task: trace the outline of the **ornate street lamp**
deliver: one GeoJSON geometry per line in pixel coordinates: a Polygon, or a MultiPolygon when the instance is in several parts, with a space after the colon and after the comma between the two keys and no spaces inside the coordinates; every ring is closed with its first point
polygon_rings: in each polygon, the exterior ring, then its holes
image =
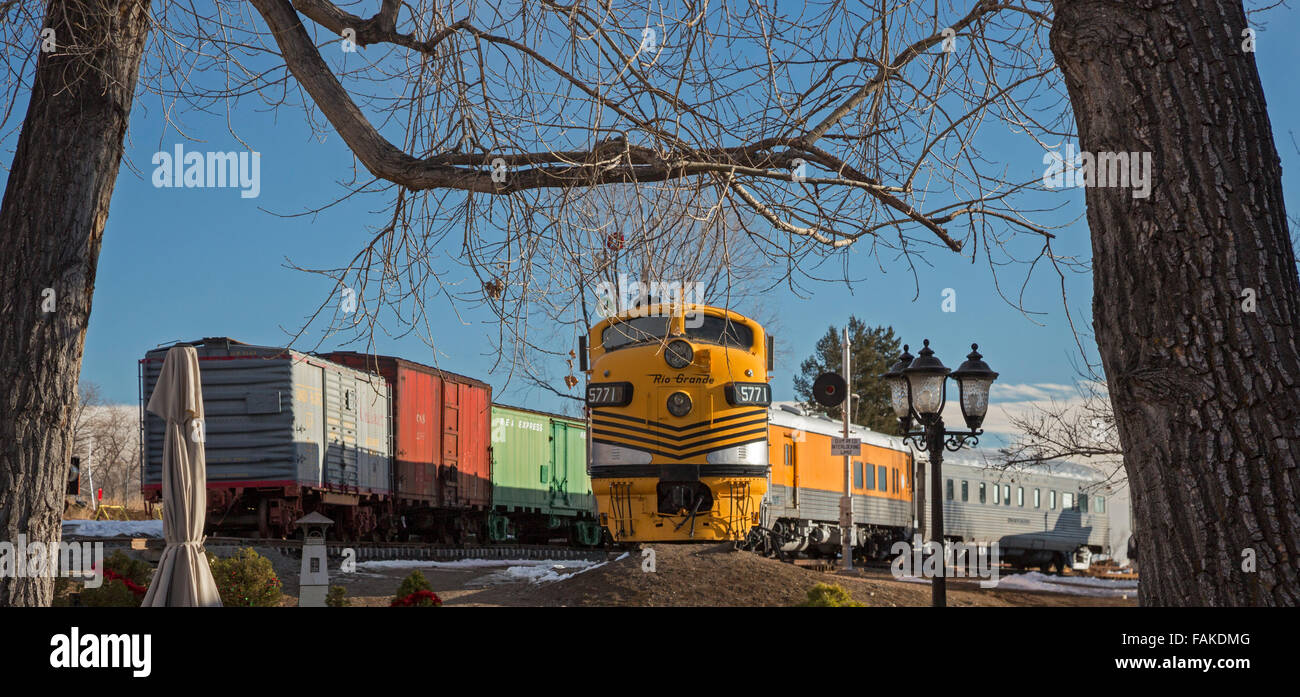
{"type": "Polygon", "coordinates": [[[918,356],[912,357],[906,345],[898,361],[880,376],[889,388],[892,408],[899,420],[900,435],[915,447],[928,453],[931,466],[931,536],[938,559],[938,576],[932,580],[932,605],[939,608],[946,605],[946,564],[943,540],[943,492],[941,466],[944,449],[952,451],[977,445],[983,420],[987,413],[989,388],[998,375],[984,362],[976,344],[972,344],[972,351],[956,371],[951,371],[935,356],[927,338],[918,356]],[[969,431],[946,431],[941,412],[946,402],[946,385],[949,378],[957,380],[962,413],[969,431]],[[913,422],[921,426],[913,431],[913,422]]]}

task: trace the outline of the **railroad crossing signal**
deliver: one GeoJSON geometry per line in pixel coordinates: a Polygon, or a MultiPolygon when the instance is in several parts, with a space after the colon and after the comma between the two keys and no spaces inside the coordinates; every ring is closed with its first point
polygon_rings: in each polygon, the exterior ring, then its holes
{"type": "Polygon", "coordinates": [[[837,407],[845,400],[847,393],[847,387],[845,379],[837,373],[824,373],[814,381],[812,393],[815,401],[826,407],[837,407]]]}

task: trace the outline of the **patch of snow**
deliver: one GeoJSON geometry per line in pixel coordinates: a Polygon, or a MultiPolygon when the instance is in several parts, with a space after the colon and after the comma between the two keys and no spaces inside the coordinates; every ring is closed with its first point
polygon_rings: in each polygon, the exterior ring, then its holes
{"type": "Polygon", "coordinates": [[[62,532],[64,536],[103,537],[101,538],[120,537],[163,537],[163,522],[159,520],[129,521],[94,520],[64,520],[62,524],[62,532]]]}
{"type": "Polygon", "coordinates": [[[1087,577],[1072,577],[1050,576],[1037,571],[1028,573],[1001,576],[997,586],[998,590],[1011,590],[1042,591],[1094,597],[1119,597],[1125,595],[1132,595],[1136,593],[1138,581],[1129,579],[1118,579],[1112,580],[1087,577]]]}
{"type": "Polygon", "coordinates": [[[421,568],[450,569],[467,569],[501,567],[553,567],[558,565],[564,568],[573,568],[593,565],[598,562],[583,560],[525,560],[465,559],[452,561],[414,560],[379,560],[358,562],[355,566],[359,569],[390,569],[421,568]]]}

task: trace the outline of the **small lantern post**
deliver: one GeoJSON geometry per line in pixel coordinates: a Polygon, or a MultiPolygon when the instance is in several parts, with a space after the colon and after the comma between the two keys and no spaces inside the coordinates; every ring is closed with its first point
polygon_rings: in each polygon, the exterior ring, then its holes
{"type": "Polygon", "coordinates": [[[899,421],[899,434],[918,449],[927,452],[930,464],[931,525],[930,536],[937,559],[937,575],[932,581],[932,606],[946,606],[946,551],[944,536],[942,461],[945,448],[950,451],[977,445],[988,406],[988,396],[991,385],[998,376],[984,361],[976,343],[971,345],[972,351],[956,371],[951,371],[935,356],[927,338],[918,356],[912,357],[906,345],[898,361],[880,376],[889,388],[892,407],[899,421]],[[968,430],[947,431],[942,417],[948,378],[957,381],[962,414],[968,430]]]}
{"type": "Polygon", "coordinates": [[[299,581],[299,607],[326,607],[325,602],[329,587],[326,540],[326,531],[333,521],[317,512],[313,512],[296,521],[295,525],[303,529],[304,533],[302,552],[302,562],[299,581]]]}

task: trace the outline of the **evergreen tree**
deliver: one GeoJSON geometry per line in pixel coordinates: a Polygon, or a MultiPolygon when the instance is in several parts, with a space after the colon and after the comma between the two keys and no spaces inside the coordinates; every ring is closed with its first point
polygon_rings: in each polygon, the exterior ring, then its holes
{"type": "MultiPolygon", "coordinates": [[[[879,432],[893,434],[897,432],[897,420],[891,409],[887,386],[878,376],[897,360],[901,352],[901,344],[892,327],[883,326],[869,327],[855,316],[850,316],[849,324],[852,382],[849,393],[860,395],[851,413],[851,422],[879,432]]],[[[813,354],[802,362],[799,373],[794,378],[794,389],[797,396],[808,408],[836,419],[842,419],[840,408],[826,409],[812,400],[812,387],[816,377],[825,372],[842,373],[842,328],[832,325],[817,343],[813,354]]]]}

